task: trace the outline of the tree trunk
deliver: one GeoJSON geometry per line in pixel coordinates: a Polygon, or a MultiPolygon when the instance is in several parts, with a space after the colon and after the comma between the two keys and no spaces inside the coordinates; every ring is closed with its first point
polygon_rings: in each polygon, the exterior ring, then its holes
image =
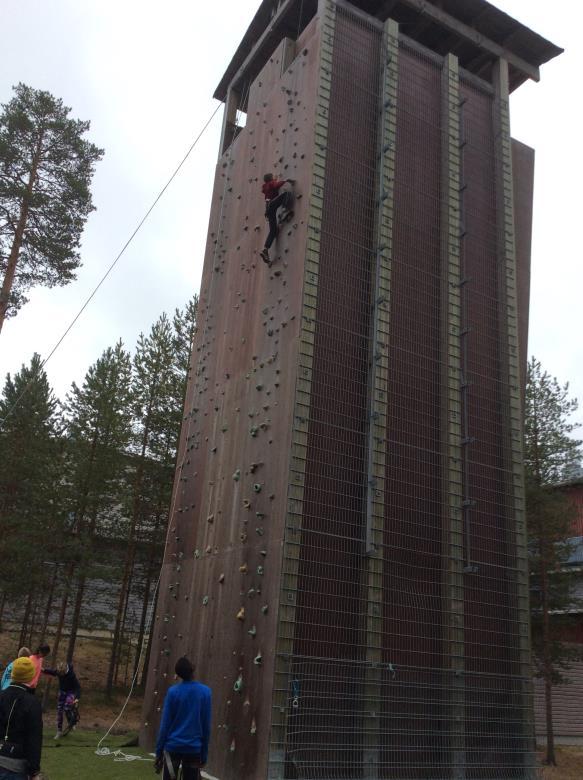
{"type": "Polygon", "coordinates": [[[0,631],[4,630],[3,629],[3,619],[5,606],[7,598],[7,596],[5,592],[3,592],[0,601],[0,631]]]}
{"type": "MultiPolygon", "coordinates": [[[[125,600],[122,620],[121,624],[117,655],[115,663],[115,675],[114,679],[117,686],[118,682],[118,674],[120,662],[120,658],[126,632],[127,620],[131,590],[134,582],[136,550],[136,542],[134,542],[132,558],[130,565],[130,571],[125,596],[125,600]]],[[[128,650],[128,654],[131,653],[131,645],[128,650]]]]}
{"type": "Polygon", "coordinates": [[[6,267],[5,275],[0,293],[0,333],[6,317],[11,292],[16,272],[17,264],[28,219],[28,214],[41,155],[44,132],[41,132],[34,152],[26,190],[21,203],[19,217],[6,267]]]}
{"type": "Polygon", "coordinates": [[[140,458],[136,472],[134,487],[132,518],[128,535],[128,541],[124,569],[118,602],[106,688],[106,695],[110,697],[113,685],[117,662],[119,657],[118,647],[120,643],[122,619],[124,614],[124,607],[128,594],[128,585],[134,558],[135,542],[135,534],[142,501],[142,491],[144,471],[144,464],[150,428],[151,406],[152,404],[150,400],[145,419],[142,438],[140,458]]]}
{"type": "MultiPolygon", "coordinates": [[[[59,648],[63,632],[71,584],[75,569],[75,565],[72,561],[68,566],[66,572],[65,577],[63,594],[55,636],[54,642],[52,648],[53,666],[57,663],[59,648]]],[[[43,697],[42,705],[44,710],[47,707],[52,682],[52,678],[49,678],[43,697]]]]}
{"type": "Polygon", "coordinates": [[[552,664],[549,598],[548,588],[549,584],[547,567],[544,554],[541,558],[541,588],[543,619],[543,662],[545,689],[546,731],[547,743],[545,764],[556,766],[556,761],[554,745],[553,715],[552,708],[552,676],[553,668],[552,664]]]}
{"type": "Polygon", "coordinates": [[[71,623],[69,641],[67,649],[66,658],[67,662],[72,661],[76,643],[78,629],[79,629],[80,616],[86,581],[86,576],[85,572],[80,572],[77,588],[77,591],[74,608],[71,623]]]}
{"type": "Polygon", "coordinates": [[[32,647],[33,634],[35,629],[39,602],[39,598],[33,598],[32,614],[29,622],[29,626],[27,642],[27,647],[32,647]]]}
{"type": "Polygon", "coordinates": [[[552,686],[550,677],[545,676],[545,702],[546,724],[546,734],[547,738],[545,763],[548,765],[556,766],[556,761],[554,739],[553,717],[552,706],[552,686]]]}
{"type": "Polygon", "coordinates": [[[25,645],[26,639],[30,617],[32,600],[33,596],[33,588],[31,587],[30,591],[29,591],[26,604],[21,627],[21,631],[19,637],[19,648],[25,645]]]}
{"type": "Polygon", "coordinates": [[[46,637],[53,603],[59,565],[55,564],[53,575],[52,577],[43,618],[43,622],[41,628],[41,637],[46,637]]]}
{"type": "Polygon", "coordinates": [[[142,646],[145,639],[145,631],[150,595],[150,590],[152,579],[152,572],[154,567],[156,556],[156,533],[159,527],[160,520],[159,515],[152,536],[152,540],[144,589],[144,595],[137,641],[132,679],[137,678],[138,671],[140,660],[142,653],[142,646]]]}
{"type": "Polygon", "coordinates": [[[145,688],[151,655],[151,649],[152,643],[151,639],[155,624],[155,614],[157,607],[159,588],[157,588],[154,595],[154,599],[152,607],[152,619],[150,623],[148,634],[146,654],[144,661],[140,686],[145,688]]]}

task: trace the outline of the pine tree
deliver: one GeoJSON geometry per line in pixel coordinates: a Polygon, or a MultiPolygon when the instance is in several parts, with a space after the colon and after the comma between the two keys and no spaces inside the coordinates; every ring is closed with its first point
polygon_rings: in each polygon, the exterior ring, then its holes
{"type": "Polygon", "coordinates": [[[74,384],[65,404],[69,442],[69,464],[68,485],[70,500],[71,532],[77,543],[77,556],[68,573],[68,582],[64,597],[65,608],[69,589],[75,573],[77,578],[76,592],[67,657],[72,658],[76,640],[87,577],[90,572],[94,549],[93,543],[97,532],[107,533],[111,515],[117,517],[115,510],[123,503],[128,469],[128,451],[131,435],[131,357],[119,341],[114,348],[108,348],[88,371],[81,388],[74,384]]]}
{"type": "Polygon", "coordinates": [[[43,285],[50,287],[66,285],[75,278],[75,271],[80,264],[79,251],[80,237],[86,220],[93,207],[89,188],[96,163],[104,152],[83,137],[91,123],[70,118],[70,109],[48,92],[33,89],[21,83],[14,88],[14,96],[4,107],[0,119],[0,271],[4,277],[0,295],[0,332],[6,317],[16,313],[26,301],[25,293],[34,286],[43,285]]]}
{"type": "Polygon", "coordinates": [[[46,563],[56,555],[56,543],[63,517],[63,508],[60,502],[59,488],[62,477],[62,464],[58,404],[41,364],[40,356],[35,353],[28,367],[24,367],[13,377],[7,376],[0,405],[0,520],[2,531],[0,538],[0,589],[13,608],[21,601],[24,611],[21,635],[22,640],[33,633],[34,622],[30,619],[54,572],[46,563]]]}
{"type": "Polygon", "coordinates": [[[529,536],[529,565],[531,573],[531,619],[533,651],[536,675],[544,680],[546,713],[547,748],[546,763],[556,765],[552,711],[552,686],[567,682],[563,673],[580,654],[576,648],[564,641],[565,629],[569,621],[569,613],[578,607],[574,592],[576,575],[566,566],[572,549],[569,540],[573,535],[574,508],[558,486],[580,456],[580,442],[571,437],[577,426],[568,419],[577,408],[577,401],[568,397],[568,383],[562,387],[542,369],[541,363],[532,358],[528,366],[525,413],[525,464],[528,532],[529,536]]]}
{"type": "Polygon", "coordinates": [[[167,439],[168,421],[172,414],[174,375],[174,344],[173,331],[167,317],[164,313],[153,326],[148,336],[140,335],[133,363],[133,389],[132,398],[134,418],[134,453],[132,457],[133,485],[125,561],[118,600],[106,689],[109,696],[113,687],[116,668],[120,655],[124,616],[127,612],[136,554],[137,535],[141,525],[148,522],[153,498],[151,493],[152,473],[164,467],[164,443],[167,439]]]}

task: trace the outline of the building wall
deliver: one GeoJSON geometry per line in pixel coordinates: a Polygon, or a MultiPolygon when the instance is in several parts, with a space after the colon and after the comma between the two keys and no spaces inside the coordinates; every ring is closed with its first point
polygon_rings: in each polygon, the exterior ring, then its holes
{"type": "Polygon", "coordinates": [[[212,685],[215,704],[209,772],[221,780],[261,778],[446,777],[527,777],[531,761],[530,700],[525,672],[523,585],[510,415],[508,273],[515,273],[513,252],[500,246],[508,231],[501,205],[499,94],[458,70],[454,57],[444,61],[344,5],[325,2],[297,45],[298,58],[281,75],[282,43],[250,88],[247,124],[218,164],[201,295],[201,324],[193,357],[194,377],[187,400],[175,502],[157,617],[144,737],[151,740],[175,658],[184,652],[196,659],[199,678],[212,685]],[[257,261],[263,227],[258,191],[262,172],[270,168],[298,179],[295,221],[280,234],[271,271],[257,261]],[[376,364],[383,366],[378,395],[370,399],[376,364]],[[367,509],[371,498],[382,510],[379,529],[367,509]],[[371,448],[383,469],[371,479],[371,448]],[[387,332],[374,330],[386,316],[387,332]],[[386,286],[379,304],[379,278],[386,286]]]}

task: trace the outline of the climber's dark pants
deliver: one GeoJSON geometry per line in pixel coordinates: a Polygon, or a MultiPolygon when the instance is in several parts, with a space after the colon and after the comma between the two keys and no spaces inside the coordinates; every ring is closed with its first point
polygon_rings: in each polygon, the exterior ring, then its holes
{"type": "Polygon", "coordinates": [[[182,766],[182,776],[183,780],[199,780],[201,776],[200,771],[201,763],[199,754],[165,753],[164,754],[164,769],[163,780],[173,780],[177,777],[179,767],[182,766]]]}
{"type": "Polygon", "coordinates": [[[269,224],[269,232],[264,245],[266,249],[270,248],[278,233],[278,229],[277,212],[280,207],[288,208],[291,200],[291,192],[283,192],[276,197],[269,201],[266,207],[266,214],[269,224]]]}

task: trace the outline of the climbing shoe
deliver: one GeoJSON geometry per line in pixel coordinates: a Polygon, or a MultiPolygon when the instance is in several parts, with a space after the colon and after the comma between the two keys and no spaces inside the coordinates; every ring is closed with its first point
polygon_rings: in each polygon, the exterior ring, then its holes
{"type": "Polygon", "coordinates": [[[260,255],[262,259],[265,263],[269,264],[270,260],[268,251],[265,247],[260,253],[260,255]]]}

